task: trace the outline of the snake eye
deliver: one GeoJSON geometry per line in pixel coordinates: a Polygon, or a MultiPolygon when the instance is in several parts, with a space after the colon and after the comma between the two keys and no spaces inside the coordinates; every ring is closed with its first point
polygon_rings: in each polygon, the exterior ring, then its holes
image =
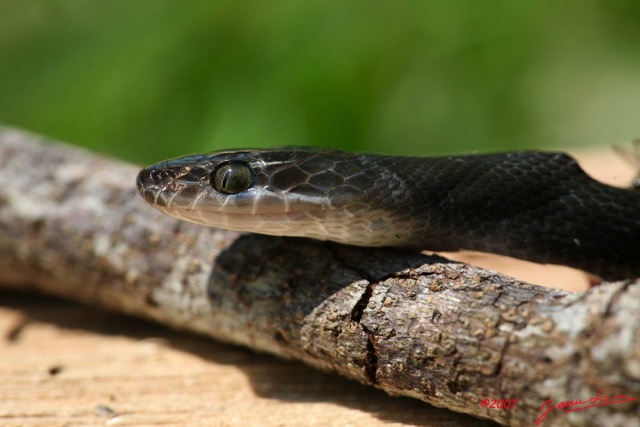
{"type": "Polygon", "coordinates": [[[227,163],[216,168],[211,175],[211,185],[215,190],[225,194],[237,194],[250,188],[253,183],[253,175],[251,170],[246,164],[240,163],[227,163]]]}

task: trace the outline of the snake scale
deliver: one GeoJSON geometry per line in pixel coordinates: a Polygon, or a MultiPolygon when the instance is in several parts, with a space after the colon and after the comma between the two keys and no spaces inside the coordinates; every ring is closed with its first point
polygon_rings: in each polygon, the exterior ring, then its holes
{"type": "Polygon", "coordinates": [[[472,250],[495,253],[541,263],[561,264],[584,270],[608,280],[640,277],[640,188],[614,188],[590,178],[572,157],[564,153],[529,151],[438,157],[403,157],[351,153],[342,151],[287,147],[280,149],[237,150],[185,156],[150,166],[139,173],[137,183],[141,196],[154,207],[175,218],[222,228],[280,236],[299,236],[361,246],[389,246],[436,251],[472,250]]]}

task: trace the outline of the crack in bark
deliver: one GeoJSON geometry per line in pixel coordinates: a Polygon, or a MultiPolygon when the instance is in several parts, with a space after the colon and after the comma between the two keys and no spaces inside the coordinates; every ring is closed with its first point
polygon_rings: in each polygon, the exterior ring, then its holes
{"type": "Polygon", "coordinates": [[[507,336],[501,349],[500,348],[500,353],[497,361],[494,368],[494,376],[499,376],[501,372],[503,366],[504,360],[507,350],[509,346],[509,339],[510,335],[507,335],[507,336]]]}
{"type": "MultiPolygon", "coordinates": [[[[374,285],[369,282],[367,286],[360,298],[354,306],[351,313],[351,320],[356,323],[360,324],[364,311],[368,305],[371,298],[373,294],[374,285]]],[[[364,325],[360,325],[363,329],[364,329],[364,325]]]]}
{"type": "Polygon", "coordinates": [[[364,367],[366,376],[373,385],[378,383],[377,377],[378,363],[378,353],[376,347],[376,338],[374,334],[370,332],[367,328],[363,326],[363,330],[367,333],[367,341],[366,348],[365,363],[364,367]]]}
{"type": "Polygon", "coordinates": [[[358,301],[354,306],[351,315],[351,320],[359,325],[367,336],[366,351],[363,362],[364,366],[364,371],[366,376],[372,384],[377,384],[378,354],[375,344],[377,340],[375,334],[368,329],[361,321],[364,311],[367,307],[372,296],[375,284],[369,283],[358,301]]]}
{"type": "Polygon", "coordinates": [[[332,254],[335,260],[344,268],[357,272],[360,278],[367,281],[367,285],[363,293],[353,307],[350,317],[351,321],[359,325],[367,336],[365,356],[363,362],[364,373],[371,384],[378,384],[377,376],[378,364],[378,352],[376,346],[377,339],[375,334],[364,325],[361,321],[365,310],[369,304],[376,286],[379,282],[393,276],[393,273],[386,276],[377,281],[372,279],[370,275],[353,266],[346,263],[341,259],[332,244],[327,244],[327,247],[332,254]]]}
{"type": "Polygon", "coordinates": [[[621,297],[626,293],[628,288],[632,285],[633,281],[628,279],[618,290],[614,292],[614,294],[610,297],[603,314],[603,318],[609,318],[613,312],[612,309],[621,297]]]}

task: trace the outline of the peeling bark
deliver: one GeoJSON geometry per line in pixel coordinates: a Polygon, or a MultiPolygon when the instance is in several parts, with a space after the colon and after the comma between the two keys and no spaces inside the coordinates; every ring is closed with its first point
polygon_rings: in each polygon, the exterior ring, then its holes
{"type": "Polygon", "coordinates": [[[155,211],[138,198],[134,183],[138,167],[43,140],[19,131],[4,128],[0,130],[0,287],[31,289],[130,314],[313,365],[382,389],[391,394],[411,396],[432,404],[511,425],[531,425],[546,411],[545,401],[589,400],[602,405],[605,396],[626,395],[630,401],[567,413],[558,409],[551,411],[541,425],[638,425],[640,417],[640,280],[606,283],[578,295],[521,282],[499,274],[433,256],[387,249],[358,248],[307,240],[248,235],[178,222],[155,211]],[[483,399],[518,399],[512,409],[483,408],[483,399]]]}

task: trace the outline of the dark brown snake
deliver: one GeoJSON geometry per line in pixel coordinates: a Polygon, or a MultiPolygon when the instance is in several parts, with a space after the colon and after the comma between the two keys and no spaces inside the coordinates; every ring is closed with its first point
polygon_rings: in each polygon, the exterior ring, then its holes
{"type": "Polygon", "coordinates": [[[273,235],[306,237],[361,246],[393,246],[436,251],[465,249],[496,253],[541,263],[561,264],[585,270],[608,280],[640,277],[640,188],[614,188],[590,178],[571,156],[562,153],[530,151],[442,157],[398,157],[305,148],[284,148],[265,150],[244,150],[185,156],[153,165],[140,172],[137,182],[141,195],[153,206],[175,218],[222,228],[273,235]]]}

